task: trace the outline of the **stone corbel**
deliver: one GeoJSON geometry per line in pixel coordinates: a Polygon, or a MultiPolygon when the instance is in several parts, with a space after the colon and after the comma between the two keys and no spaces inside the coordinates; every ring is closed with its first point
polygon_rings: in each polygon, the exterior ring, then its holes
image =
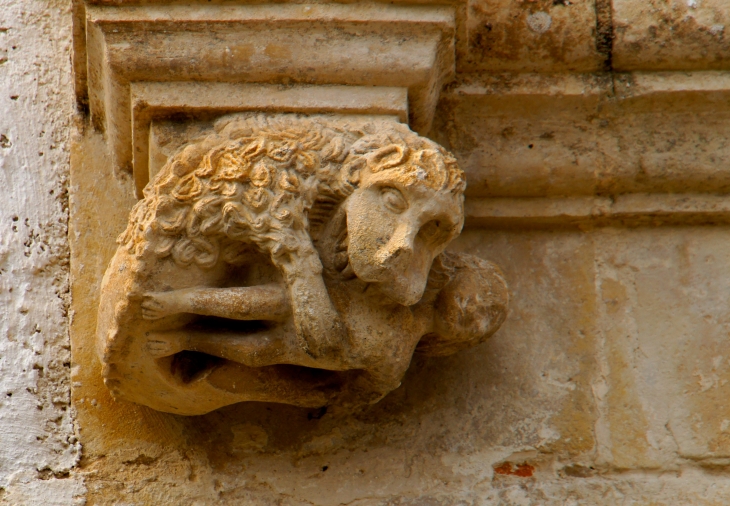
{"type": "Polygon", "coordinates": [[[408,121],[412,129],[422,134],[429,129],[440,90],[454,75],[455,10],[453,6],[370,4],[276,4],[248,5],[144,5],[130,6],[86,5],[85,10],[85,48],[77,46],[77,93],[88,103],[94,127],[104,132],[117,170],[134,172],[138,197],[149,179],[149,135],[151,123],[169,117],[207,118],[237,111],[370,114],[389,115],[408,121]]]}
{"type": "Polygon", "coordinates": [[[349,409],[372,403],[399,386],[414,352],[443,356],[480,343],[498,329],[506,316],[508,292],[500,269],[481,258],[444,251],[463,228],[465,176],[452,154],[423,135],[430,129],[440,90],[454,76],[455,14],[454,6],[328,3],[310,4],[194,5],[86,6],[86,64],[76,78],[96,130],[103,131],[116,170],[132,172],[138,199],[101,285],[96,342],[105,383],[115,397],[172,413],[194,415],[243,401],[271,401],[313,408],[333,403],[349,409]]]}

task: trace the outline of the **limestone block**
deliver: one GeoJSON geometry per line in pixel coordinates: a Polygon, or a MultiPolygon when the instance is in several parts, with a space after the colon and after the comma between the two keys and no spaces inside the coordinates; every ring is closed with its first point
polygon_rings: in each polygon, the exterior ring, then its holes
{"type": "MultiPolygon", "coordinates": [[[[592,386],[597,373],[595,275],[593,263],[594,246],[587,236],[577,231],[532,232],[467,229],[457,241],[455,250],[489,257],[505,266],[505,275],[509,277],[512,304],[503,328],[483,350],[486,355],[474,355],[474,364],[487,360],[482,372],[470,377],[475,392],[469,396],[481,406],[472,415],[477,417],[482,449],[505,447],[514,451],[535,449],[568,458],[579,458],[595,447],[593,428],[597,415],[592,386]],[[520,277],[519,271],[530,275],[520,277]]],[[[522,460],[516,454],[514,464],[529,463],[539,466],[528,457],[522,460]]]]}
{"type": "Polygon", "coordinates": [[[465,211],[466,224],[470,226],[503,227],[542,227],[561,226],[588,227],[614,225],[631,226],[693,224],[730,224],[730,203],[724,195],[688,194],[638,194],[634,193],[605,197],[486,198],[471,198],[466,202],[465,211]]]}
{"type": "Polygon", "coordinates": [[[695,70],[728,69],[730,65],[730,42],[726,32],[730,24],[730,10],[725,0],[672,0],[661,2],[639,2],[631,0],[613,0],[614,39],[613,44],[613,68],[619,71],[636,70],[695,70]]]}
{"type": "Polygon", "coordinates": [[[651,467],[669,467],[676,456],[710,466],[723,464],[730,456],[727,391],[730,386],[730,370],[726,347],[728,323],[727,301],[730,283],[725,275],[730,258],[727,253],[728,228],[680,229],[669,228],[639,231],[607,231],[599,236],[597,245],[602,253],[597,258],[599,295],[603,303],[600,325],[606,360],[604,367],[607,385],[604,422],[610,436],[605,440],[606,457],[622,468],[651,467]]]}
{"type": "Polygon", "coordinates": [[[459,65],[459,71],[483,70],[493,72],[557,72],[561,71],[586,72],[602,70],[607,56],[600,50],[597,35],[597,3],[593,0],[562,1],[544,0],[519,1],[507,0],[493,1],[485,0],[468,0],[467,25],[468,55],[459,65]]]}
{"type": "Polygon", "coordinates": [[[728,100],[728,75],[722,71],[684,75],[639,73],[621,74],[614,78],[602,76],[512,75],[465,77],[444,95],[439,110],[439,124],[433,136],[454,152],[467,174],[469,185],[466,195],[485,197],[569,197],[591,195],[616,195],[628,193],[713,193],[730,191],[730,146],[724,133],[730,124],[730,117],[725,106],[728,100]]]}

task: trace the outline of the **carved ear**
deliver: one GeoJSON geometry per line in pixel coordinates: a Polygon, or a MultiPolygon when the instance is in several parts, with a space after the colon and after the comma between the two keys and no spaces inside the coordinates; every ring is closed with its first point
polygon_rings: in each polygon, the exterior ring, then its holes
{"type": "Polygon", "coordinates": [[[400,165],[406,158],[408,154],[408,147],[400,144],[392,144],[381,148],[367,156],[368,166],[372,172],[377,172],[400,165]]]}

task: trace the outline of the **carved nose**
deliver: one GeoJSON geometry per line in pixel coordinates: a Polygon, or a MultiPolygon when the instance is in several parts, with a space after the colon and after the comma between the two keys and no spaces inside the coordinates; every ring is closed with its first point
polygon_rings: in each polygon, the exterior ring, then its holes
{"type": "Polygon", "coordinates": [[[415,234],[410,226],[404,224],[398,227],[394,234],[385,246],[379,250],[376,256],[379,263],[384,265],[390,263],[398,261],[408,261],[413,251],[413,242],[415,234]]]}

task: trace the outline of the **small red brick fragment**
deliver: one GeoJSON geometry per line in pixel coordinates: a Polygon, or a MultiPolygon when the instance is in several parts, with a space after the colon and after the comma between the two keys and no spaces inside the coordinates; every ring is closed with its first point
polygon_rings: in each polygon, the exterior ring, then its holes
{"type": "Polygon", "coordinates": [[[505,475],[510,475],[522,477],[531,477],[534,471],[534,467],[528,464],[519,464],[514,468],[510,462],[506,462],[498,466],[495,466],[494,469],[495,473],[505,475]]]}

